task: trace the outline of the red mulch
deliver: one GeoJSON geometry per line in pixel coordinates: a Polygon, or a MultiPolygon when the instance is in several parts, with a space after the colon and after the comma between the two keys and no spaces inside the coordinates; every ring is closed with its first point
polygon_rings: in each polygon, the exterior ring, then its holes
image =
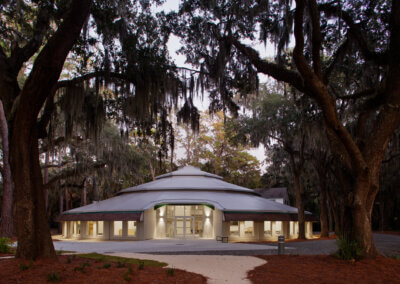
{"type": "Polygon", "coordinates": [[[99,283],[175,283],[202,284],[207,282],[206,278],[198,274],[192,273],[174,268],[174,275],[172,276],[167,274],[167,269],[159,267],[145,266],[143,270],[139,270],[137,265],[132,264],[132,274],[128,270],[128,264],[124,267],[118,268],[116,262],[110,262],[111,267],[105,269],[103,266],[105,262],[91,259],[86,259],[78,257],[74,258],[70,256],[58,256],[58,260],[46,260],[42,259],[34,262],[28,262],[15,259],[4,259],[0,260],[0,283],[48,283],[48,275],[53,272],[58,273],[61,279],[60,283],[88,283],[90,284],[99,283]],[[81,265],[86,262],[90,265],[85,267],[84,272],[79,271],[75,271],[75,268],[83,267],[81,265]],[[30,267],[25,270],[21,269],[21,264],[30,267]],[[126,276],[130,277],[130,280],[126,280],[126,276]],[[67,262],[69,257],[70,263],[67,262]]]}
{"type": "Polygon", "coordinates": [[[379,256],[374,260],[348,261],[340,260],[330,256],[319,255],[317,256],[294,256],[284,255],[280,256],[274,255],[272,256],[258,256],[261,258],[267,260],[267,263],[248,272],[249,279],[254,283],[350,283],[400,283],[400,260],[379,256]]]}

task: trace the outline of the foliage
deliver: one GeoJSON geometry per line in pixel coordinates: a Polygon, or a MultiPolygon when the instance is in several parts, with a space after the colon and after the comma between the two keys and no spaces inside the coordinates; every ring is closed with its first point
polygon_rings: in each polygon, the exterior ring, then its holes
{"type": "Polygon", "coordinates": [[[360,243],[354,240],[349,240],[345,238],[338,238],[337,241],[338,251],[334,255],[340,259],[346,260],[357,259],[361,258],[363,254],[363,249],[360,245],[360,243]]]}
{"type": "Polygon", "coordinates": [[[61,280],[61,278],[60,273],[56,272],[52,272],[48,274],[47,279],[48,282],[60,282],[61,280]]]}
{"type": "Polygon", "coordinates": [[[11,241],[10,239],[5,237],[1,237],[0,240],[0,253],[9,253],[11,250],[11,241]]]}
{"type": "Polygon", "coordinates": [[[103,268],[107,269],[111,267],[111,264],[109,263],[104,263],[103,268]]]}
{"type": "Polygon", "coordinates": [[[167,268],[166,270],[166,274],[169,276],[174,276],[175,274],[175,269],[173,268],[167,268]]]}
{"type": "Polygon", "coordinates": [[[240,144],[235,144],[232,139],[237,130],[233,129],[230,124],[229,120],[225,119],[221,111],[212,116],[205,114],[201,117],[200,131],[198,134],[190,132],[188,128],[184,128],[186,133],[186,137],[179,140],[183,145],[186,152],[186,158],[177,161],[182,165],[192,164],[199,167],[203,170],[220,175],[227,181],[232,183],[251,188],[256,188],[260,186],[260,176],[259,161],[253,156],[248,153],[249,148],[240,144]]]}
{"type": "Polygon", "coordinates": [[[143,266],[152,266],[163,267],[167,265],[166,263],[154,261],[152,260],[142,260],[130,258],[126,258],[114,256],[104,255],[99,254],[95,253],[91,253],[87,254],[79,254],[78,257],[92,259],[99,260],[105,262],[119,262],[117,261],[123,262],[127,264],[138,264],[142,263],[143,266]]]}
{"type": "Polygon", "coordinates": [[[138,263],[138,270],[143,270],[145,265],[144,261],[143,260],[139,260],[138,263]]]}

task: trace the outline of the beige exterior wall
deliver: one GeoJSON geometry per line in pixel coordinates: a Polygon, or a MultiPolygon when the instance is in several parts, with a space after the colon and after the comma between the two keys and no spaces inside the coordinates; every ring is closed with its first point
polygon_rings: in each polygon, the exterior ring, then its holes
{"type": "MultiPolygon", "coordinates": [[[[298,221],[272,221],[264,223],[264,221],[254,221],[251,229],[248,221],[246,229],[244,221],[239,221],[239,235],[232,235],[230,231],[231,222],[223,221],[223,215],[221,211],[217,209],[213,210],[207,207],[205,214],[203,233],[202,238],[214,238],[217,236],[228,236],[230,241],[276,241],[279,235],[283,235],[287,239],[294,239],[298,237],[298,221]]],[[[136,236],[128,236],[128,221],[122,221],[122,236],[114,235],[114,222],[103,221],[103,235],[97,234],[98,230],[98,223],[94,221],[93,228],[94,235],[89,235],[89,227],[87,221],[80,221],[80,234],[78,234],[78,221],[66,221],[62,223],[62,237],[70,239],[87,239],[110,240],[144,240],[158,238],[165,238],[166,227],[165,222],[161,222],[162,218],[156,218],[156,211],[152,208],[143,212],[143,221],[136,221],[136,236]]],[[[305,228],[307,238],[312,238],[312,222],[306,222],[305,228]]]]}

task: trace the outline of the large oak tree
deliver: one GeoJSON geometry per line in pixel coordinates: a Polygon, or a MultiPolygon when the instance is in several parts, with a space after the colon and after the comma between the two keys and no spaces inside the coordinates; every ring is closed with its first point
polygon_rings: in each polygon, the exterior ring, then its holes
{"type": "MultiPolygon", "coordinates": [[[[149,1],[120,0],[116,1],[67,0],[69,1],[3,1],[0,5],[0,25],[2,36],[0,43],[0,98],[3,104],[9,130],[11,172],[15,188],[16,217],[18,244],[17,257],[28,259],[35,259],[39,257],[55,257],[55,254],[46,217],[43,180],[39,160],[39,139],[52,139],[50,125],[61,92],[68,103],[63,105],[69,114],[66,118],[66,140],[71,128],[73,121],[84,100],[103,96],[106,91],[113,99],[113,103],[107,108],[113,118],[125,132],[133,128],[140,129],[141,133],[151,133],[154,127],[159,141],[167,141],[171,128],[167,118],[169,109],[177,104],[178,98],[186,98],[186,85],[179,80],[176,69],[168,57],[167,43],[169,31],[160,23],[166,19],[163,12],[155,18],[149,1]],[[67,70],[67,80],[59,80],[67,59],[80,63],[74,71],[67,70]],[[19,72],[25,72],[27,76],[26,82],[18,82],[19,72]]],[[[195,117],[196,110],[190,106],[188,112],[181,114],[186,122],[195,117]]],[[[86,118],[86,124],[90,127],[96,118],[94,113],[86,118]]]]}
{"type": "Polygon", "coordinates": [[[254,73],[263,73],[275,79],[289,84],[305,95],[313,99],[321,111],[331,151],[340,166],[339,181],[344,192],[344,221],[341,227],[341,236],[351,242],[357,242],[363,252],[363,257],[374,257],[377,253],[372,237],[371,215],[375,198],[379,190],[379,176],[383,157],[387,146],[400,121],[400,1],[333,1],[299,0],[294,4],[290,1],[204,1],[187,0],[180,6],[180,20],[176,25],[176,30],[182,37],[186,45],[182,49],[191,63],[199,66],[213,76],[220,91],[230,95],[225,89],[230,87],[242,92],[246,82],[255,82],[254,73]],[[246,42],[256,43],[258,37],[266,43],[275,42],[277,49],[276,61],[269,61],[261,58],[256,50],[246,42]],[[345,100],[346,106],[352,108],[352,115],[340,116],[345,100]],[[294,50],[287,52],[291,39],[294,39],[294,50]],[[349,131],[349,125],[356,125],[356,131],[349,131]]]}

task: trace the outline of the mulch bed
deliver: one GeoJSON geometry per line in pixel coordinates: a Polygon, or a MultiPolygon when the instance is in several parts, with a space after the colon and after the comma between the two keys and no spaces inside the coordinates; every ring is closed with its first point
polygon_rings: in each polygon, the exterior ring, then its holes
{"type": "Polygon", "coordinates": [[[118,263],[110,262],[106,266],[104,261],[63,255],[57,257],[57,260],[41,259],[34,262],[23,261],[16,259],[4,259],[0,260],[0,283],[49,283],[51,278],[53,282],[64,283],[142,283],[187,283],[202,284],[207,282],[206,278],[201,275],[173,268],[173,272],[167,268],[156,267],[152,266],[145,266],[140,270],[136,264],[128,264],[124,267],[118,267],[118,263]],[[54,280],[59,274],[59,281],[54,280]]]}
{"type": "Polygon", "coordinates": [[[281,256],[276,255],[272,256],[257,256],[268,261],[267,263],[248,272],[248,278],[254,283],[336,283],[400,283],[400,260],[379,256],[374,260],[348,261],[340,260],[331,256],[317,255],[319,256],[303,256],[305,255],[295,256],[283,255],[281,256]]]}

